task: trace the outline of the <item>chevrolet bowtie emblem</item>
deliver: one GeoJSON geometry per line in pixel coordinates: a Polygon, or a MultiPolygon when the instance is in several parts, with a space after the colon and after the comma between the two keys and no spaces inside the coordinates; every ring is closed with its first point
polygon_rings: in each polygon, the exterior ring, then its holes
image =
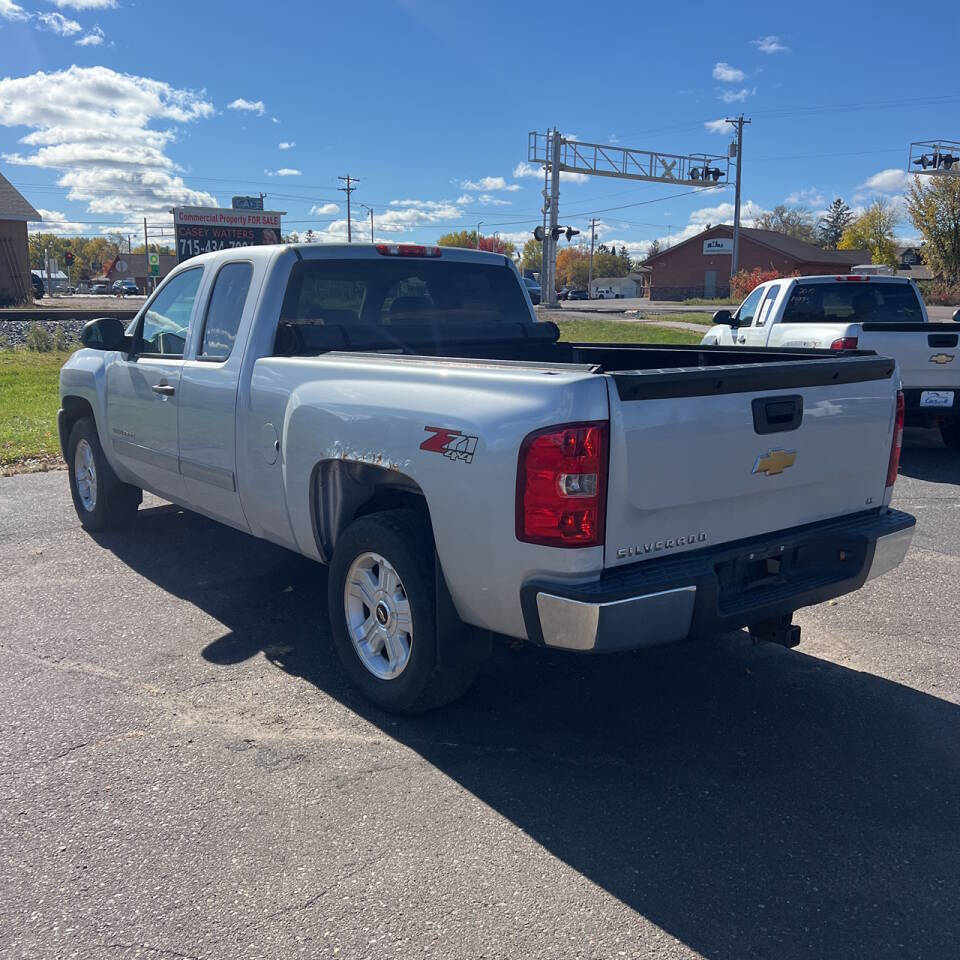
{"type": "Polygon", "coordinates": [[[944,353],[931,355],[929,362],[939,364],[946,364],[951,362],[955,359],[955,355],[944,353]]]}
{"type": "Polygon", "coordinates": [[[779,475],[794,464],[797,456],[796,451],[789,451],[781,449],[768,450],[766,454],[758,457],[753,468],[752,474],[762,473],[767,476],[779,475]]]}

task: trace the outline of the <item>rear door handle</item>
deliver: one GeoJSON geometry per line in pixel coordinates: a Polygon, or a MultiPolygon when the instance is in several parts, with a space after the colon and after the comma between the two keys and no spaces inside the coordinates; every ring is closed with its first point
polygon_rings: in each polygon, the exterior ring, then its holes
{"type": "Polygon", "coordinates": [[[167,383],[159,383],[152,386],[151,389],[156,393],[163,396],[173,396],[175,393],[175,388],[167,383]]]}

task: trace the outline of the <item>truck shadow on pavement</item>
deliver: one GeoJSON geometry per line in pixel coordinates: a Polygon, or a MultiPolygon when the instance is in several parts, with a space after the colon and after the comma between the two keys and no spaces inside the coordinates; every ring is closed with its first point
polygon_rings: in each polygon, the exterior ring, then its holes
{"type": "MultiPolygon", "coordinates": [[[[220,620],[227,632],[196,654],[226,671],[262,654],[278,668],[309,682],[411,749],[543,846],[546,851],[710,960],[858,957],[955,957],[960,933],[960,710],[952,704],[903,685],[794,651],[750,645],[741,633],[707,646],[686,644],[635,654],[589,659],[497,643],[494,657],[464,701],[432,715],[400,720],[371,709],[345,684],[327,639],[324,569],[302,558],[175,508],[142,509],[136,536],[101,535],[97,539],[137,572],[220,620]]],[[[655,948],[623,941],[627,956],[655,948]]]]}
{"type": "Polygon", "coordinates": [[[960,453],[947,448],[940,438],[937,431],[913,428],[909,428],[905,431],[899,471],[901,475],[936,483],[946,483],[960,485],[960,453]]]}

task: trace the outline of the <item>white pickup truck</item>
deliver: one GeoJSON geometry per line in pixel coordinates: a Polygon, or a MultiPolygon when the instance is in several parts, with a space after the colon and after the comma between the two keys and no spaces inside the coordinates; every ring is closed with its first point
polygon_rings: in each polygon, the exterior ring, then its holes
{"type": "Polygon", "coordinates": [[[904,393],[906,425],[940,429],[945,445],[960,452],[960,323],[931,323],[914,281],[900,277],[855,274],[843,276],[813,276],[773,280],[756,287],[733,314],[726,309],[714,313],[714,326],[704,335],[703,344],[744,346],[751,349],[763,346],[868,350],[896,359],[904,393]]]}
{"type": "Polygon", "coordinates": [[[407,713],[449,701],[467,689],[495,633],[574,651],[624,650],[747,626],[756,638],[795,645],[794,610],[852,591],[901,562],[913,533],[914,518],[888,507],[898,464],[902,413],[895,364],[882,357],[803,350],[736,351],[719,347],[562,343],[552,323],[536,322],[528,295],[509,256],[447,248],[383,244],[245,247],[196,257],[176,267],[127,328],[111,317],[91,322],[61,373],[59,429],[75,508],[91,531],[133,520],[144,490],[329,565],[328,598],[334,645],[352,682],[384,709],[407,713]]]}

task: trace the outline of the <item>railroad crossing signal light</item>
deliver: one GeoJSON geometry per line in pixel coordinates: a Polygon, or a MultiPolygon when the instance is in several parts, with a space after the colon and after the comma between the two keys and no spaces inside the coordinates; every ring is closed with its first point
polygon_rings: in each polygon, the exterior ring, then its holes
{"type": "Polygon", "coordinates": [[[706,167],[694,167],[689,170],[691,180],[706,180],[711,179],[715,182],[718,181],[723,172],[720,169],[715,167],[714,168],[706,167]]]}
{"type": "Polygon", "coordinates": [[[573,236],[580,234],[580,230],[575,229],[569,226],[565,230],[565,235],[568,242],[572,239],[573,236]]]}
{"type": "Polygon", "coordinates": [[[920,165],[925,171],[928,167],[935,170],[941,167],[949,171],[954,163],[960,163],[960,158],[951,154],[934,151],[931,155],[924,154],[912,162],[916,165],[920,165]]]}

